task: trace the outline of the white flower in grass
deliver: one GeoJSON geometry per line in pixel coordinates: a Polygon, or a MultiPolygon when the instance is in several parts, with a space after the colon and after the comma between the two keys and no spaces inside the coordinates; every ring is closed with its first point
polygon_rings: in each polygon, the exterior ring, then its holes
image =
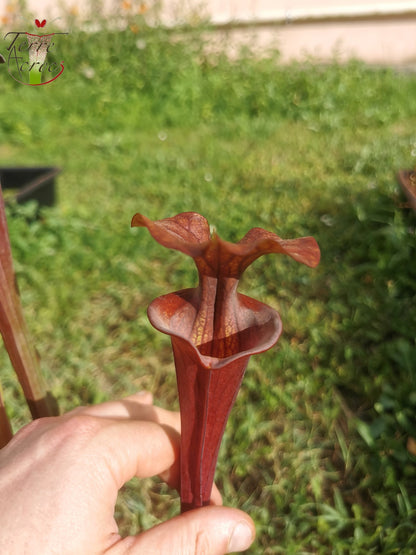
{"type": "Polygon", "coordinates": [[[145,40],[143,39],[138,39],[135,44],[136,44],[137,49],[142,50],[144,50],[145,49],[147,45],[145,40]]]}
{"type": "Polygon", "coordinates": [[[82,74],[85,78],[89,79],[93,79],[95,76],[95,71],[92,67],[88,66],[82,68],[82,74]]]}

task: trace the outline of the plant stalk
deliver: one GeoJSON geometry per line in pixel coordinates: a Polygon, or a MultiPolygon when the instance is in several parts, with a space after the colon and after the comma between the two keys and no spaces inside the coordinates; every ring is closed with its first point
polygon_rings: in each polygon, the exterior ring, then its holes
{"type": "Polygon", "coordinates": [[[28,332],[15,282],[10,242],[8,232],[3,199],[0,186],[0,331],[12,364],[22,388],[28,405],[33,418],[56,415],[59,411],[56,403],[52,396],[46,389],[40,369],[38,356],[30,341],[28,332]]]}

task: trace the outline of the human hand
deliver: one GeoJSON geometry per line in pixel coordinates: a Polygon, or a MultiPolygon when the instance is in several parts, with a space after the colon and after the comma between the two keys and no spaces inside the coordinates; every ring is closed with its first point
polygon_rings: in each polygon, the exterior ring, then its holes
{"type": "Polygon", "coordinates": [[[216,555],[245,550],[251,545],[255,534],[253,522],[248,515],[240,510],[218,506],[222,500],[217,490],[213,490],[212,505],[184,513],[136,536],[120,538],[114,516],[114,509],[119,489],[134,476],[141,478],[159,475],[173,487],[178,486],[179,432],[180,425],[179,414],[153,406],[151,393],[136,394],[119,401],[78,408],[62,416],[35,420],[20,430],[5,448],[0,451],[0,553],[10,555],[93,555],[97,554],[120,555],[124,554],[179,555],[195,554],[216,555]]]}

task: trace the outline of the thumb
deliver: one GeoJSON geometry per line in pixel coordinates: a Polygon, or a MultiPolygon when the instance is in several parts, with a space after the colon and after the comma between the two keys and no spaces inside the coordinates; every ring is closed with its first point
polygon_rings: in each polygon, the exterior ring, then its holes
{"type": "Polygon", "coordinates": [[[138,536],[125,538],[119,542],[123,545],[122,553],[146,555],[193,555],[197,554],[210,555],[223,555],[227,553],[239,552],[248,549],[255,537],[255,528],[252,519],[245,513],[239,510],[225,507],[209,506],[187,512],[144,532],[138,536]]]}

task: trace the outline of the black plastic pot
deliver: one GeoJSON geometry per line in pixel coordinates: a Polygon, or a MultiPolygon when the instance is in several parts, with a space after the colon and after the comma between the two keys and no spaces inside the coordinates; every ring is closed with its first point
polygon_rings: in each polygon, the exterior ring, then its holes
{"type": "Polygon", "coordinates": [[[20,204],[30,200],[34,200],[38,202],[39,206],[52,206],[56,203],[55,182],[55,178],[61,169],[52,167],[0,167],[0,181],[3,191],[5,191],[6,203],[12,200],[20,204]],[[7,195],[6,190],[11,190],[12,195],[7,195]]]}

